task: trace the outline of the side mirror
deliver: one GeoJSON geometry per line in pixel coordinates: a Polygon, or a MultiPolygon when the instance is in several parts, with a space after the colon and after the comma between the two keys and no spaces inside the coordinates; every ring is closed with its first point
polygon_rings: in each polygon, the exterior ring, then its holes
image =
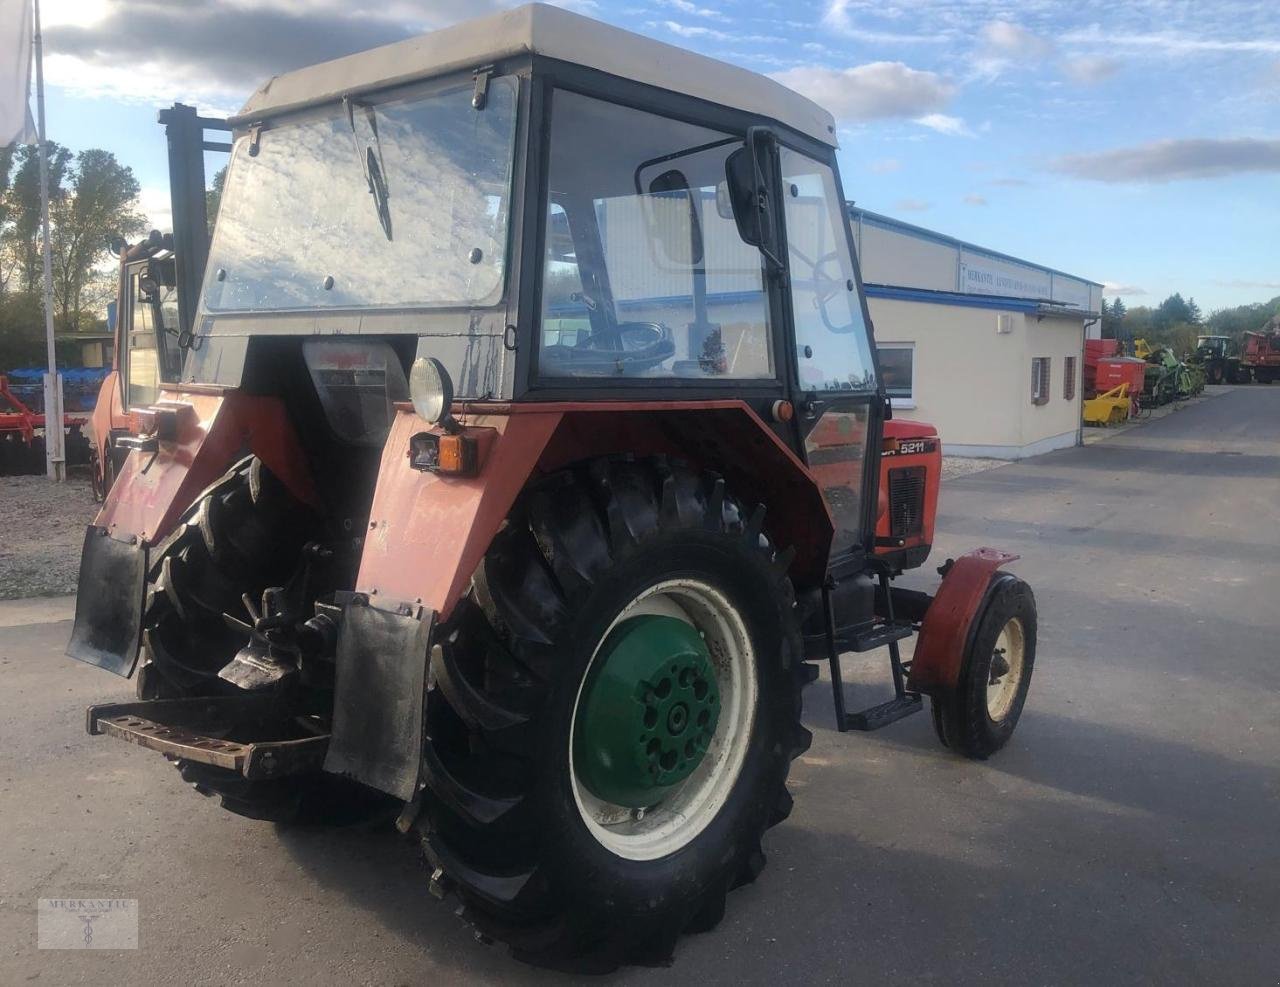
{"type": "Polygon", "coordinates": [[[650,180],[647,190],[652,202],[645,212],[650,241],[661,244],[668,259],[682,266],[696,266],[703,261],[703,240],[697,204],[686,176],[679,169],[669,169],[650,180]],[[687,230],[678,219],[680,213],[687,213],[687,230]],[[670,208],[658,208],[659,202],[670,208]]]}
{"type": "Polygon", "coordinates": [[[782,266],[775,249],[773,202],[770,194],[768,176],[771,170],[774,135],[765,128],[753,127],[748,130],[746,144],[728,156],[725,163],[727,194],[738,231],[743,241],[759,248],[764,255],[778,267],[782,266]]]}

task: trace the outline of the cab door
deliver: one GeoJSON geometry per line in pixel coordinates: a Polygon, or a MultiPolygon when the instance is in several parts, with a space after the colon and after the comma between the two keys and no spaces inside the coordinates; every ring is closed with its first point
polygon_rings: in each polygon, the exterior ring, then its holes
{"type": "Polygon", "coordinates": [[[782,144],[778,150],[789,275],[788,292],[794,330],[798,420],[808,464],[823,489],[835,526],[830,562],[870,551],[875,490],[874,453],[880,448],[881,406],[869,327],[852,250],[844,201],[833,167],[782,144]]]}
{"type": "Polygon", "coordinates": [[[121,355],[124,405],[126,409],[146,406],[155,403],[163,384],[176,382],[180,374],[180,351],[178,345],[178,313],[175,286],[162,283],[150,265],[140,265],[129,270],[124,328],[121,338],[123,350],[121,355]]]}

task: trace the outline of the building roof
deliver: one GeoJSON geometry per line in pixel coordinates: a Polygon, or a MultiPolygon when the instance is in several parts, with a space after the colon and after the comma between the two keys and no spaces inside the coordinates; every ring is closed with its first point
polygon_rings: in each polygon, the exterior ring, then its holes
{"type": "Polygon", "coordinates": [[[1102,301],[1102,284],[856,207],[849,203],[848,210],[868,295],[903,300],[1028,310],[1043,315],[1098,316],[1102,301]]]}
{"type": "Polygon", "coordinates": [[[835,147],[836,141],[833,117],[812,101],[765,76],[555,7],[534,3],[423,35],[274,77],[256,91],[231,123],[239,126],[269,116],[355,94],[476,67],[515,55],[539,54],[766,117],[835,147]]]}
{"type": "Polygon", "coordinates": [[[1031,261],[1007,254],[881,214],[856,206],[851,202],[847,204],[850,217],[855,220],[860,219],[913,236],[929,240],[998,259],[1033,268],[1048,273],[1072,279],[1101,288],[1103,284],[1080,276],[1071,274],[1031,261]]]}

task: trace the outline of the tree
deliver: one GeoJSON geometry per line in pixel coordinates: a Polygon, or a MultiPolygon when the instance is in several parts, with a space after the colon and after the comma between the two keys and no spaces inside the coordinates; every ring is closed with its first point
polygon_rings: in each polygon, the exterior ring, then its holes
{"type": "Polygon", "coordinates": [[[226,173],[225,165],[214,174],[212,179],[211,188],[206,190],[205,194],[206,200],[206,210],[209,232],[212,235],[216,220],[225,183],[226,173]]]}
{"type": "Polygon", "coordinates": [[[86,290],[93,280],[94,269],[105,253],[110,237],[117,234],[127,237],[145,228],[145,218],[136,210],[140,187],[130,168],[120,165],[110,152],[91,148],[79,154],[69,178],[69,188],[56,204],[51,204],[55,315],[65,329],[75,330],[81,326],[86,302],[86,290]]]}
{"type": "MultiPolygon", "coordinates": [[[[97,302],[96,269],[104,258],[108,238],[115,233],[127,236],[139,232],[145,224],[137,209],[139,185],[130,168],[122,166],[110,152],[90,148],[73,159],[70,150],[49,142],[49,189],[55,320],[62,330],[76,330],[85,319],[87,306],[97,302]]],[[[0,160],[0,290],[38,296],[42,287],[43,270],[39,184],[38,148],[26,146],[0,160]]]]}
{"type": "Polygon", "coordinates": [[[1122,321],[1125,317],[1127,310],[1123,302],[1120,298],[1116,298],[1112,305],[1112,315],[1115,320],[1122,321]]]}
{"type": "MultiPolygon", "coordinates": [[[[38,148],[34,145],[20,146],[14,158],[17,164],[5,194],[6,203],[4,221],[0,228],[0,263],[17,276],[16,289],[23,292],[35,292],[40,290],[43,268],[41,253],[41,213],[38,148]]],[[[65,195],[64,185],[72,153],[54,142],[48,142],[48,183],[51,207],[65,195]]],[[[3,280],[12,282],[7,275],[3,280]]]]}
{"type": "Polygon", "coordinates": [[[1198,325],[1202,323],[1202,317],[1200,309],[1192,296],[1187,302],[1188,316],[1189,314],[1188,322],[1194,325],[1198,325]]]}
{"type": "Polygon", "coordinates": [[[1174,293],[1161,302],[1155,311],[1153,318],[1153,325],[1160,330],[1166,330],[1177,324],[1188,324],[1193,321],[1191,308],[1180,293],[1174,293]]]}

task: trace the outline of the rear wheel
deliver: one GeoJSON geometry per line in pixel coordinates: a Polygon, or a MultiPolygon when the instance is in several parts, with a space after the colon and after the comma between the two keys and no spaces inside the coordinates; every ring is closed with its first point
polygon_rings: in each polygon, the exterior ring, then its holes
{"type": "MultiPolygon", "coordinates": [[[[224,616],[249,621],[242,594],[257,602],[267,587],[285,585],[298,567],[304,543],[315,536],[320,522],[256,457],[247,457],[207,488],[183,515],[172,533],[153,550],[143,620],[142,664],[136,677],[139,698],[152,699],[237,693],[237,688],[217,676],[247,642],[247,635],[231,626],[224,616]]],[[[192,762],[178,761],[181,777],[204,795],[220,797],[223,807],[242,816],[271,821],[344,822],[365,816],[376,801],[361,787],[329,775],[290,776],[276,780],[249,782],[236,772],[192,762]]]]}
{"type": "Polygon", "coordinates": [[[1028,584],[1004,572],[996,575],[966,653],[955,692],[950,696],[931,699],[934,728],[943,744],[969,757],[985,759],[1007,743],[1017,725],[1028,692],[1035,659],[1037,620],[1035,600],[1028,584]]]}
{"type": "Polygon", "coordinates": [[[436,891],[453,886],[480,932],[508,943],[518,958],[540,965],[599,972],[627,962],[665,962],[681,932],[708,930],[720,920],[728,890],[753,879],[764,864],[761,835],[791,810],[785,783],[790,761],[809,746],[810,736],[800,724],[800,687],[807,681],[787,563],[761,533],[762,507],[748,519],[717,478],[661,462],[610,461],[559,474],[522,496],[476,574],[472,592],[441,632],[441,647],[433,654],[425,812],[419,824],[436,891]]]}

